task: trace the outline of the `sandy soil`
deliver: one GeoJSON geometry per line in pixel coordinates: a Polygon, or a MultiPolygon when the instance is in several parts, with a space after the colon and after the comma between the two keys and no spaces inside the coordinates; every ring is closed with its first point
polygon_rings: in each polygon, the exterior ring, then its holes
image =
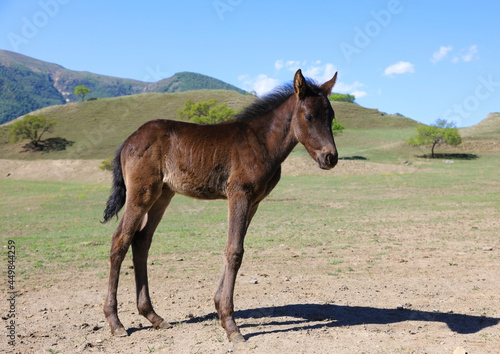
{"type": "Polygon", "coordinates": [[[111,180],[111,173],[100,169],[99,166],[102,160],[42,160],[28,161],[0,159],[0,179],[30,180],[35,181],[53,181],[62,182],[71,181],[76,182],[99,183],[107,182],[111,180]]]}
{"type": "MultiPolygon", "coordinates": [[[[129,337],[112,338],[102,312],[108,270],[90,269],[52,274],[39,273],[19,290],[16,305],[18,316],[16,346],[12,351],[3,334],[0,349],[19,353],[247,353],[500,353],[500,308],[498,267],[500,263],[500,241],[482,240],[472,234],[466,221],[447,231],[463,236],[466,241],[447,243],[447,247],[430,247],[438,230],[408,228],[405,224],[378,236],[381,245],[387,239],[406,246],[386,248],[376,260],[372,257],[374,244],[368,242],[360,249],[337,249],[336,254],[354,271],[329,274],[331,257],[322,257],[333,252],[327,247],[319,246],[296,249],[281,244],[279,250],[260,251],[256,259],[253,249],[248,250],[237,280],[235,301],[237,322],[247,342],[239,344],[229,344],[215,314],[212,300],[219,274],[222,254],[173,254],[151,258],[149,264],[152,298],[158,313],[173,324],[172,330],[153,330],[135,309],[135,286],[129,257],[124,264],[119,291],[119,309],[122,321],[128,329],[129,337]]],[[[0,160],[0,178],[108,183],[110,174],[98,169],[99,161],[45,161],[23,162],[0,160]]],[[[359,161],[341,161],[337,174],[362,174],[367,173],[408,171],[413,166],[395,165],[390,167],[359,161]]],[[[293,174],[307,162],[293,158],[284,168],[284,174],[293,174]]],[[[486,217],[483,223],[499,226],[500,221],[486,217]]],[[[2,301],[2,314],[7,305],[2,301]]]]}
{"type": "MultiPolygon", "coordinates": [[[[7,179],[41,181],[56,181],[60,182],[67,181],[90,183],[106,183],[111,181],[111,173],[100,169],[99,166],[102,160],[43,160],[27,161],[0,159],[0,179],[7,179]]],[[[298,175],[323,175],[327,176],[336,175],[351,175],[370,174],[393,173],[401,173],[413,171],[413,167],[404,165],[390,165],[378,163],[368,163],[361,161],[341,160],[336,168],[330,171],[324,171],[317,168],[314,162],[307,158],[300,157],[291,157],[286,160],[282,167],[282,174],[291,176],[298,175]]]]}

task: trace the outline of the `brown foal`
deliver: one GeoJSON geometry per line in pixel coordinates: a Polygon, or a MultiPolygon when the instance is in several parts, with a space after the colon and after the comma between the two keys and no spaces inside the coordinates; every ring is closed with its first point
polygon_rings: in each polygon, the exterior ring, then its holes
{"type": "Polygon", "coordinates": [[[338,163],[338,156],[331,129],[334,112],[328,99],[338,74],[322,85],[317,85],[305,79],[299,69],[294,76],[293,85],[281,87],[248,107],[232,121],[214,125],[199,125],[176,121],[158,120],[147,122],[129,137],[118,151],[114,161],[113,188],[104,213],[104,223],[116,215],[124,205],[123,215],[112,237],[108,291],[104,306],[104,312],[114,335],[126,337],[127,333],[117,315],[117,291],[121,264],[131,244],[132,248],[136,286],[138,311],[150,321],[154,328],[167,328],[171,325],[154,311],[149,294],[147,271],[147,257],[154,232],[173,196],[177,193],[200,199],[228,199],[228,229],[223,270],[214,298],[216,310],[229,339],[234,342],[245,341],[235,322],[233,299],[235,280],[242,261],[244,250],[244,238],[250,223],[260,203],[279,182],[281,171],[281,164],[298,143],[303,144],[310,155],[322,169],[331,169],[338,163]]]}

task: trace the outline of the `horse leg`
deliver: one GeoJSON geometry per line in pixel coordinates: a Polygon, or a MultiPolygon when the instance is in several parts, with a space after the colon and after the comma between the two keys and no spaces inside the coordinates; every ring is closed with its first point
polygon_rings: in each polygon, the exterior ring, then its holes
{"type": "Polygon", "coordinates": [[[229,215],[228,236],[225,249],[225,261],[222,273],[214,299],[215,305],[217,311],[223,327],[226,330],[229,340],[233,342],[243,342],[245,340],[239,331],[234,319],[234,306],[233,299],[235,282],[238,271],[241,265],[244,252],[244,238],[250,222],[257,209],[258,205],[250,207],[246,198],[236,198],[234,197],[229,200],[229,215]]]}
{"type": "Polygon", "coordinates": [[[148,210],[161,193],[161,185],[157,186],[150,185],[150,188],[141,188],[140,191],[128,190],[125,208],[122,218],[117,228],[112,237],[112,241],[110,253],[110,272],[108,286],[108,290],[103,310],[111,329],[112,334],[118,336],[126,336],[127,332],[118,317],[117,308],[117,290],[121,265],[130,245],[148,210]]]}
{"type": "MultiPolygon", "coordinates": [[[[214,301],[216,309],[220,318],[221,315],[219,311],[219,305],[220,301],[225,278],[225,271],[227,263],[226,260],[223,265],[216,292],[214,297],[214,301]]],[[[247,230],[251,221],[257,210],[258,206],[258,203],[251,208],[249,215],[247,219],[247,230]]]]}
{"type": "Polygon", "coordinates": [[[145,317],[150,321],[154,328],[168,328],[172,326],[155,313],[152,305],[149,292],[147,269],[147,258],[153,235],[166,209],[175,193],[170,190],[164,189],[160,197],[149,211],[147,215],[148,220],[144,228],[136,233],[132,242],[133,260],[136,284],[137,306],[139,313],[145,317]]]}

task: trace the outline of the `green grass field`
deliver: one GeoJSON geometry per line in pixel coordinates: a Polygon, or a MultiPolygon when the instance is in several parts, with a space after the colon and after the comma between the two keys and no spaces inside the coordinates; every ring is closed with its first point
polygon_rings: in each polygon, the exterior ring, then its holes
{"type": "MultiPolygon", "coordinates": [[[[357,237],[377,233],[373,228],[395,228],[389,217],[404,225],[415,225],[422,221],[440,224],[446,217],[446,224],[463,219],[466,213],[478,213],[478,224],[483,212],[498,213],[499,189],[499,152],[481,151],[475,160],[454,160],[454,164],[446,164],[441,160],[428,161],[415,157],[429,152],[423,147],[412,147],[404,142],[414,133],[417,122],[398,115],[391,115],[349,103],[333,102],[336,116],[347,129],[335,139],[342,159],[399,164],[404,160],[418,162],[416,169],[406,174],[370,174],[326,177],[310,176],[284,177],[270,197],[263,202],[250,230],[247,245],[256,249],[274,248],[283,243],[299,248],[305,245],[327,243],[352,247],[367,240],[357,237]]],[[[117,223],[99,224],[109,189],[107,185],[15,181],[4,179],[0,185],[2,223],[0,227],[3,243],[9,238],[18,241],[19,257],[25,277],[44,269],[93,267],[104,269],[112,233],[117,223]]],[[[2,158],[29,159],[108,159],[131,132],[150,119],[176,117],[176,112],[188,98],[202,101],[213,97],[220,103],[226,102],[231,109],[239,110],[255,98],[230,91],[205,91],[168,94],[144,94],[49,107],[38,112],[58,122],[52,136],[59,136],[74,142],[67,150],[48,153],[19,153],[21,144],[8,144],[7,133],[10,125],[0,126],[0,151],[2,158]]],[[[176,196],[155,236],[152,255],[191,252],[221,252],[225,241],[226,219],[226,205],[225,201],[207,202],[176,196]]],[[[495,143],[490,133],[498,128],[498,117],[494,114],[477,126],[463,131],[469,141],[478,142],[483,135],[495,143]]],[[[298,145],[291,156],[308,158],[304,148],[298,145]]],[[[452,152],[456,150],[439,147],[438,152],[452,152]]],[[[499,232],[480,228],[482,232],[499,232]]]]}
{"type": "MultiPolygon", "coordinates": [[[[467,229],[475,228],[478,237],[493,239],[500,234],[500,224],[481,224],[484,219],[490,220],[493,215],[500,216],[500,178],[498,171],[500,156],[492,156],[475,160],[455,161],[451,165],[437,159],[408,173],[396,174],[389,173],[331,177],[309,176],[285,176],[267,199],[261,205],[247,236],[246,247],[258,252],[278,248],[282,243],[296,250],[319,245],[338,250],[359,248],[376,241],[380,235],[387,235],[403,228],[414,229],[424,224],[443,232],[443,243],[460,235],[449,235],[465,219],[470,220],[467,229]]],[[[3,180],[0,187],[2,221],[0,231],[3,247],[10,238],[16,242],[20,279],[30,279],[39,272],[57,272],[64,269],[96,268],[105,271],[107,267],[110,237],[117,224],[114,220],[103,226],[100,221],[110,186],[72,183],[35,182],[3,180]]],[[[152,257],[168,254],[207,253],[221,254],[225,241],[227,213],[225,201],[201,201],[176,195],[157,231],[151,251],[152,257]]],[[[394,247],[397,242],[386,236],[384,247],[394,247]]]]}

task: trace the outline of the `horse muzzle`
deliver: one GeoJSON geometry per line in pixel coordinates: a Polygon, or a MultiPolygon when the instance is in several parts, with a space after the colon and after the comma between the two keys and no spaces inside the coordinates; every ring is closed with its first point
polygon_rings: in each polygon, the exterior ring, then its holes
{"type": "Polygon", "coordinates": [[[338,154],[337,152],[333,153],[330,152],[326,153],[322,153],[317,159],[318,164],[320,168],[325,170],[329,170],[336,166],[338,162],[338,154]]]}

